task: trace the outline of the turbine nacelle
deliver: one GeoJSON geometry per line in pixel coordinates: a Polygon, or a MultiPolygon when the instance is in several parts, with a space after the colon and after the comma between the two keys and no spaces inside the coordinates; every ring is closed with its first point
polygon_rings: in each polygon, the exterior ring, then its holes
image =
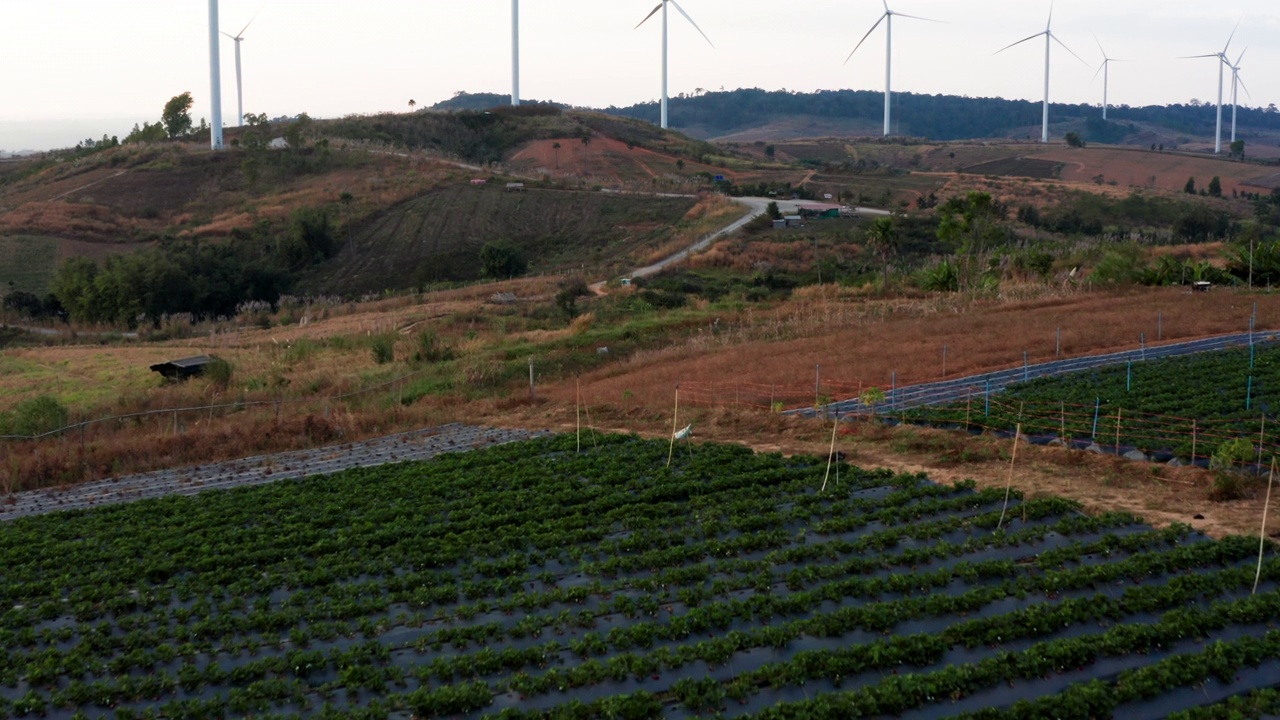
{"type": "Polygon", "coordinates": [[[884,124],[884,135],[889,136],[891,132],[892,38],[892,18],[896,16],[930,22],[941,22],[935,20],[896,12],[889,8],[886,0],[882,0],[885,11],[856,45],[844,62],[846,66],[857,51],[882,23],[886,23],[886,70],[884,124]]]}
{"type": "Polygon", "coordinates": [[[680,5],[676,0],[663,0],[633,29],[638,29],[660,11],[664,11],[663,20],[662,57],[662,93],[660,113],[660,126],[664,129],[668,128],[668,32],[665,10],[668,4],[675,7],[678,12],[685,18],[714,50],[715,46],[693,19],[680,5]]]}

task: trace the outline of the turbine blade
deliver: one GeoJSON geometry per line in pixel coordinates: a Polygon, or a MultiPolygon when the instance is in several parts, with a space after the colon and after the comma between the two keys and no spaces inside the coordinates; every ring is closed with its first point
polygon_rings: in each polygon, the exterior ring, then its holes
{"type": "Polygon", "coordinates": [[[238,34],[236,38],[241,38],[250,25],[254,24],[253,23],[265,8],[265,2],[254,15],[250,20],[238,34]]]}
{"type": "Polygon", "coordinates": [[[670,4],[674,6],[681,15],[697,30],[713,49],[715,47],[713,43],[692,18],[679,4],[676,0],[669,0],[670,4]]]}
{"type": "Polygon", "coordinates": [[[1049,32],[1051,26],[1054,8],[1054,4],[1053,0],[1051,0],[1051,4],[1049,13],[1048,20],[1046,27],[1046,32],[1049,32]]]}
{"type": "Polygon", "coordinates": [[[1221,58],[1220,54],[1215,53],[1213,54],[1200,55],[1192,56],[1180,56],[1175,59],[1189,59],[1212,58],[1221,58]]]}
{"type": "Polygon", "coordinates": [[[887,0],[882,0],[886,13],[886,14],[890,14],[891,12],[887,4],[887,0]]]}
{"type": "Polygon", "coordinates": [[[220,31],[220,35],[221,34],[233,40],[238,40],[238,38],[224,31],[220,31]]]}
{"type": "Polygon", "coordinates": [[[896,17],[900,17],[938,23],[945,23],[942,21],[900,13],[892,13],[896,17]]]}
{"type": "Polygon", "coordinates": [[[1103,70],[1106,66],[1109,61],[1105,60],[1098,68],[1095,74],[1091,80],[1091,84],[1096,81],[1097,77],[1101,74],[1103,70]]]}
{"type": "Polygon", "coordinates": [[[1237,81],[1245,92],[1250,101],[1252,100],[1251,95],[1247,89],[1247,87],[1242,79],[1237,75],[1237,81]]]}
{"type": "Polygon", "coordinates": [[[1109,59],[1105,50],[1096,36],[1096,34],[1093,34],[1093,38],[1104,58],[1104,62],[1109,59]]]}
{"type": "Polygon", "coordinates": [[[1236,33],[1243,19],[1242,17],[1237,23],[1230,36],[1227,43],[1224,47],[1223,51],[1224,55],[1233,40],[1236,33]]]}
{"type": "Polygon", "coordinates": [[[1054,35],[1050,32],[1048,36],[1066,50],[1083,64],[1087,66],[1087,62],[1073,51],[1054,35]]]}
{"type": "Polygon", "coordinates": [[[846,59],[844,63],[846,65],[856,52],[861,46],[879,26],[889,14],[885,13],[879,19],[863,37],[846,59]]]}
{"type": "Polygon", "coordinates": [[[1046,34],[1046,32],[1040,32],[1011,44],[992,54],[999,54],[1015,46],[1046,34]]]}
{"type": "Polygon", "coordinates": [[[664,3],[660,3],[638,24],[632,29],[637,29],[640,27],[662,9],[664,3]]]}
{"type": "Polygon", "coordinates": [[[1248,48],[1245,48],[1240,54],[1235,64],[1234,68],[1237,70],[1248,48]]]}

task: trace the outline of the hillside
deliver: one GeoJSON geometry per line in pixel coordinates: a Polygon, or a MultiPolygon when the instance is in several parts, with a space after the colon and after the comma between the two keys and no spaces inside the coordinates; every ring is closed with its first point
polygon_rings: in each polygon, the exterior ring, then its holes
{"type": "Polygon", "coordinates": [[[600,262],[627,254],[648,243],[658,242],[695,206],[694,198],[653,198],[543,189],[509,192],[498,186],[475,187],[455,185],[417,197],[370,219],[353,231],[351,238],[336,256],[307,275],[300,284],[303,289],[317,293],[350,295],[411,288],[432,282],[477,280],[481,277],[480,251],[486,245],[507,245],[518,251],[534,273],[600,262]]]}

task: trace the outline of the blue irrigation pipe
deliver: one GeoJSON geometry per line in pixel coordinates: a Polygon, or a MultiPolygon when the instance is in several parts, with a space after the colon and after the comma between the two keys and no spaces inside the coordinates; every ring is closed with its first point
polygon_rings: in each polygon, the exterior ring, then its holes
{"type": "Polygon", "coordinates": [[[1246,411],[1251,410],[1251,397],[1252,393],[1253,377],[1249,375],[1248,379],[1246,401],[1246,411]]]}
{"type": "Polygon", "coordinates": [[[1254,369],[1255,365],[1255,350],[1256,350],[1255,346],[1251,344],[1250,347],[1250,370],[1254,369]]]}

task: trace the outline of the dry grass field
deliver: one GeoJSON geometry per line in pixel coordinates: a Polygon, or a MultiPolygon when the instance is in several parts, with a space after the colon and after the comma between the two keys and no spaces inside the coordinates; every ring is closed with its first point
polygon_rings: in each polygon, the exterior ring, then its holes
{"type": "Polygon", "coordinates": [[[1155,188],[1170,191],[1182,191],[1189,178],[1196,178],[1196,188],[1207,187],[1212,177],[1217,176],[1221,179],[1223,194],[1228,196],[1235,192],[1256,192],[1260,189],[1248,186],[1250,181],[1275,174],[1273,168],[1181,153],[1166,153],[1107,147],[1089,147],[1076,149],[1062,148],[1027,156],[1031,158],[1062,164],[1061,179],[1081,183],[1096,182],[1096,178],[1101,177],[1104,183],[1114,182],[1125,187],[1155,188]]]}

